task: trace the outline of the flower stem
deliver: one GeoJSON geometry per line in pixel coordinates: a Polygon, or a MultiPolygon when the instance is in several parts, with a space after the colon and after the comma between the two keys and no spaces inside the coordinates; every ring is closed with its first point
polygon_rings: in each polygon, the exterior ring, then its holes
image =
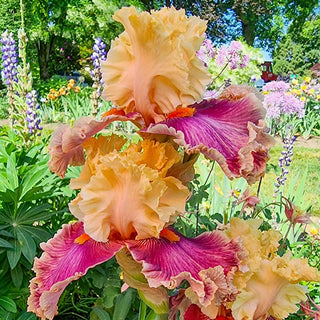
{"type": "Polygon", "coordinates": [[[289,232],[290,231],[292,226],[293,226],[293,223],[290,223],[290,224],[284,237],[282,240],[281,246],[280,246],[278,251],[279,253],[280,255],[281,253],[281,252],[284,248],[289,232]]]}

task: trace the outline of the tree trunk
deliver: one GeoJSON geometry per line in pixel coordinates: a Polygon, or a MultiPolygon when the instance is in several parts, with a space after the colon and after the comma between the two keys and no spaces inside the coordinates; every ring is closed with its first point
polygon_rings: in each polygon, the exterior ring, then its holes
{"type": "Polygon", "coordinates": [[[253,45],[255,38],[255,26],[254,24],[249,22],[250,23],[243,23],[242,21],[243,36],[245,40],[248,45],[253,46],[253,45]]]}
{"type": "Polygon", "coordinates": [[[45,42],[42,40],[38,40],[36,47],[37,47],[38,59],[40,71],[40,79],[45,80],[49,79],[50,77],[49,68],[48,63],[52,45],[52,41],[50,42],[45,42]]]}

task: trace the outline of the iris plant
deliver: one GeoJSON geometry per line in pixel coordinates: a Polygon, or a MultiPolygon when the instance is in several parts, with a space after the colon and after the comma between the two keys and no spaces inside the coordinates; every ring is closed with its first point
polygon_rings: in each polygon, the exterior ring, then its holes
{"type": "Polygon", "coordinates": [[[270,315],[282,319],[295,309],[295,304],[305,298],[304,288],[297,284],[301,279],[310,280],[319,278],[317,272],[306,263],[275,256],[280,236],[273,230],[263,233],[258,230],[259,221],[232,220],[226,229],[204,233],[193,239],[186,238],[172,227],[178,216],[185,214],[185,204],[190,195],[188,185],[194,175],[194,164],[199,153],[203,153],[207,158],[217,161],[229,178],[244,177],[251,184],[264,175],[269,149],[274,141],[264,130],[264,109],[254,90],[248,87],[229,86],[217,99],[203,100],[207,84],[211,81],[210,75],[196,54],[201,45],[207,23],[196,17],[186,17],[184,10],[165,8],[158,11],[138,13],[133,6],[115,12],[114,18],[123,24],[125,31],[113,41],[106,61],[101,65],[105,87],[102,96],[116,106],[100,118],[86,117],[76,120],[73,126],[63,125],[54,132],[49,146],[51,158],[48,166],[62,178],[69,165],[83,165],[79,178],[71,180],[70,187],[80,191],[68,207],[78,221],[64,226],[51,240],[41,246],[44,252],[40,258],[36,258],[33,269],[36,274],[30,285],[29,309],[43,319],[52,319],[57,313],[57,304],[60,296],[68,284],[82,276],[91,268],[115,256],[122,269],[126,285],[138,289],[140,296],[156,313],[174,319],[180,309],[180,319],[191,319],[192,309],[211,319],[228,314],[236,320],[265,318],[270,315]],[[116,135],[93,137],[112,121],[132,121],[138,127],[142,140],[125,148],[126,140],[116,135]],[[177,294],[169,299],[168,289],[176,289],[177,294]],[[186,289],[179,288],[183,280],[190,284],[186,289]],[[285,303],[285,308],[279,310],[278,301],[285,303]],[[294,265],[300,266],[297,273],[293,274],[294,265]]]}

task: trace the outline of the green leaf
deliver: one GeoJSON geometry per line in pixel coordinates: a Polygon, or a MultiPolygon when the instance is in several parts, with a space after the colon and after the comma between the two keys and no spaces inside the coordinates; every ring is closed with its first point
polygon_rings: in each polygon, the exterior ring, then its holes
{"type": "Polygon", "coordinates": [[[20,288],[23,280],[23,272],[21,267],[19,263],[15,268],[10,270],[11,276],[12,281],[14,285],[16,288],[20,288]]]}
{"type": "Polygon", "coordinates": [[[45,173],[49,171],[47,164],[44,165],[46,166],[41,166],[37,165],[35,166],[25,174],[22,180],[22,191],[21,196],[23,197],[29,189],[33,188],[32,187],[37,185],[45,175],[45,173]]]}
{"type": "Polygon", "coordinates": [[[9,232],[5,230],[0,230],[0,235],[1,235],[11,238],[15,238],[12,233],[9,232]]]}
{"type": "Polygon", "coordinates": [[[9,188],[4,191],[5,192],[0,192],[0,199],[4,202],[12,202],[17,203],[19,198],[19,193],[10,189],[10,186],[9,188]]]}
{"type": "Polygon", "coordinates": [[[118,287],[107,285],[104,290],[103,301],[103,306],[108,309],[108,308],[112,308],[114,304],[114,299],[120,294],[120,290],[118,287]]]}
{"type": "Polygon", "coordinates": [[[18,240],[14,240],[13,242],[12,240],[13,248],[14,249],[11,249],[7,250],[7,256],[10,266],[11,269],[13,269],[15,268],[17,264],[20,259],[21,255],[21,246],[18,240]]]}
{"type": "Polygon", "coordinates": [[[114,312],[113,316],[113,320],[126,320],[127,315],[131,307],[132,302],[134,298],[134,294],[135,292],[132,288],[128,288],[125,292],[124,294],[120,295],[116,298],[114,312]]]}
{"type": "Polygon", "coordinates": [[[39,192],[44,190],[42,186],[38,186],[40,187],[35,187],[29,190],[26,193],[20,200],[25,202],[28,201],[33,201],[35,200],[49,198],[47,197],[52,196],[52,191],[39,192]]]}
{"type": "Polygon", "coordinates": [[[38,226],[39,227],[29,226],[22,226],[24,231],[29,233],[32,237],[32,238],[38,242],[45,242],[50,238],[53,236],[46,230],[42,227],[38,226]]]}
{"type": "Polygon", "coordinates": [[[11,248],[13,248],[12,244],[9,242],[1,238],[0,239],[0,247],[11,248]]]}
{"type": "Polygon", "coordinates": [[[92,275],[93,285],[96,287],[100,289],[104,286],[106,282],[106,278],[105,275],[102,274],[98,272],[94,272],[92,275]]]}
{"type": "Polygon", "coordinates": [[[10,188],[10,184],[7,178],[7,176],[5,172],[0,172],[0,189],[3,193],[6,189],[9,189],[10,188]]]}
{"type": "Polygon", "coordinates": [[[23,310],[17,320],[36,320],[36,315],[33,313],[28,312],[24,311],[23,310]]]}
{"type": "Polygon", "coordinates": [[[109,313],[101,308],[97,307],[93,307],[93,310],[94,314],[99,318],[97,319],[104,320],[109,320],[111,319],[109,313]]]}
{"type": "Polygon", "coordinates": [[[139,314],[139,320],[145,320],[147,309],[147,307],[145,303],[141,300],[140,299],[139,314]]]}
{"type": "Polygon", "coordinates": [[[159,316],[152,310],[151,310],[148,315],[146,319],[144,320],[157,320],[157,316],[159,316]]]}
{"type": "Polygon", "coordinates": [[[12,320],[13,318],[13,313],[9,312],[5,310],[3,310],[0,306],[0,319],[3,320],[12,320]]]}
{"type": "Polygon", "coordinates": [[[17,308],[15,303],[11,298],[5,297],[0,297],[0,306],[5,309],[5,310],[10,312],[15,313],[17,312],[17,308]]]}
{"type": "Polygon", "coordinates": [[[19,227],[17,227],[17,236],[21,246],[22,253],[28,261],[32,264],[36,253],[36,247],[35,243],[33,239],[23,228],[19,227]]]}
{"type": "Polygon", "coordinates": [[[7,174],[7,178],[10,183],[11,189],[11,190],[15,190],[19,185],[18,174],[17,174],[15,154],[11,154],[8,158],[7,166],[6,170],[7,174]]]}
{"type": "Polygon", "coordinates": [[[48,210],[50,206],[49,204],[36,205],[30,206],[30,204],[23,204],[17,209],[16,219],[19,225],[20,224],[32,224],[37,221],[39,221],[48,220],[53,213],[48,212],[48,210]]]}

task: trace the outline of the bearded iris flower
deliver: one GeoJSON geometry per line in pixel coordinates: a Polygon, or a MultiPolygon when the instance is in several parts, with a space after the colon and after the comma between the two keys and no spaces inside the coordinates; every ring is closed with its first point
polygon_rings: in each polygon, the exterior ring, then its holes
{"type": "Polygon", "coordinates": [[[243,177],[251,184],[264,175],[269,157],[268,152],[274,140],[264,132],[264,123],[265,111],[259,98],[253,88],[242,86],[231,86],[220,95],[219,99],[203,100],[207,86],[211,81],[211,76],[196,54],[201,45],[206,27],[206,23],[197,17],[186,17],[183,10],[177,10],[173,8],[164,8],[158,11],[138,13],[134,7],[120,9],[113,17],[124,25],[125,31],[113,41],[106,60],[101,67],[104,84],[103,97],[113,103],[116,107],[102,116],[100,120],[90,117],[80,118],[73,127],[65,126],[53,134],[50,146],[50,169],[63,177],[68,165],[79,165],[84,163],[81,144],[113,121],[132,121],[139,127],[141,136],[169,135],[190,154],[202,152],[208,158],[217,161],[229,178],[243,177]]]}
{"type": "Polygon", "coordinates": [[[85,274],[89,268],[106,261],[115,255],[124,271],[126,282],[141,291],[147,303],[160,313],[168,313],[168,295],[163,288],[175,288],[186,278],[196,295],[205,305],[214,299],[213,292],[219,289],[219,282],[213,277],[211,282],[207,283],[203,269],[212,274],[219,273],[221,277],[225,277],[237,268],[239,261],[238,255],[241,250],[236,241],[230,239],[220,231],[204,234],[194,239],[188,239],[170,227],[179,214],[183,214],[186,200],[189,195],[189,190],[178,178],[181,170],[185,171],[187,166],[180,155],[171,144],[145,140],[138,144],[131,144],[125,151],[120,151],[126,140],[116,136],[106,137],[100,136],[96,138],[91,138],[84,143],[87,158],[79,177],[71,181],[71,188],[80,189],[79,196],[69,204],[71,212],[79,221],[65,226],[47,243],[41,246],[44,252],[40,258],[35,260],[34,269],[36,276],[30,283],[31,295],[28,300],[29,309],[43,319],[53,319],[57,311],[57,301],[67,285],[85,274]],[[147,280],[137,281],[137,274],[147,280]]]}
{"type": "Polygon", "coordinates": [[[220,306],[234,302],[238,291],[232,279],[241,266],[244,250],[237,238],[231,238],[224,232],[218,230],[189,239],[171,228],[178,216],[184,214],[186,202],[189,196],[187,185],[193,178],[193,166],[197,154],[201,152],[209,158],[218,162],[228,177],[245,177],[250,184],[264,174],[269,149],[273,143],[273,139],[265,133],[263,120],[265,113],[257,94],[247,87],[231,86],[223,92],[217,100],[202,100],[207,86],[211,80],[210,75],[196,54],[203,40],[206,23],[195,17],[186,17],[184,11],[166,8],[150,13],[138,13],[134,7],[120,9],[114,17],[124,25],[125,30],[112,44],[107,59],[102,65],[104,88],[103,96],[116,106],[99,119],[90,116],[76,120],[73,126],[63,125],[53,133],[49,147],[51,158],[48,166],[62,178],[69,165],[83,165],[80,176],[70,182],[71,188],[79,190],[77,197],[70,203],[69,210],[79,221],[64,226],[53,238],[41,246],[44,252],[34,263],[35,278],[30,283],[31,296],[28,301],[29,309],[43,319],[52,319],[57,313],[57,303],[63,291],[70,282],[86,274],[87,270],[115,256],[123,271],[126,284],[138,290],[143,300],[158,314],[167,314],[169,310],[169,299],[167,289],[177,288],[185,279],[190,285],[184,292],[189,307],[194,305],[211,318],[220,315],[220,306]],[[143,141],[124,148],[125,140],[115,136],[92,137],[114,121],[133,121],[139,128],[143,141]],[[184,157],[178,152],[179,146],[184,147],[184,157]]]}

